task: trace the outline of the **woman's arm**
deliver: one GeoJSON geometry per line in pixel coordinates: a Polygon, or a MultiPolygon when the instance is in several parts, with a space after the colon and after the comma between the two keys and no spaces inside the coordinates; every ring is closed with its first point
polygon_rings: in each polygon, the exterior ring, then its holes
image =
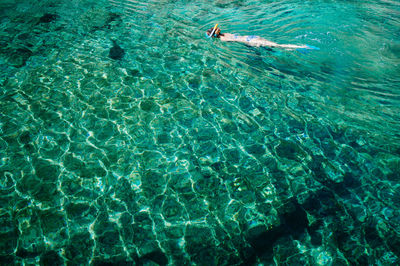
{"type": "Polygon", "coordinates": [[[282,45],[279,45],[279,47],[290,49],[310,49],[310,47],[306,45],[297,45],[286,44],[282,45]]]}

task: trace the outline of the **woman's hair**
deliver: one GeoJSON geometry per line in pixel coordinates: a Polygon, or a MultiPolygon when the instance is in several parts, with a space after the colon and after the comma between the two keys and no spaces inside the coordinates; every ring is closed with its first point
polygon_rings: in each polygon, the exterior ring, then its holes
{"type": "MultiPolygon", "coordinates": [[[[214,36],[210,36],[213,37],[219,38],[220,34],[221,36],[220,29],[221,28],[217,28],[214,33],[214,36]]],[[[206,31],[206,32],[209,37],[210,35],[214,29],[214,27],[211,28],[206,31]]]]}

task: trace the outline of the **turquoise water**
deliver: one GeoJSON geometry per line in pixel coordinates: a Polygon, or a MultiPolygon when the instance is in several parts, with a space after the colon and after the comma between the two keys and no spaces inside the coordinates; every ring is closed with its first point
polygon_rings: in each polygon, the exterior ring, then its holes
{"type": "Polygon", "coordinates": [[[0,0],[0,265],[367,265],[400,265],[400,3],[396,1],[148,1],[96,0],[50,1],[0,0]],[[204,32],[218,22],[223,32],[260,36],[281,44],[307,44],[319,47],[319,51],[302,52],[250,47],[205,38],[204,32]]]}

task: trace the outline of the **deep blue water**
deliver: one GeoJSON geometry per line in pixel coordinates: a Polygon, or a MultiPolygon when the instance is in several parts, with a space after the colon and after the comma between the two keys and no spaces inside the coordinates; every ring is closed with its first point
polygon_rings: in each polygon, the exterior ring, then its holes
{"type": "Polygon", "coordinates": [[[146,1],[109,0],[55,1],[0,0],[0,265],[353,265],[400,265],[400,1],[226,1],[146,1]],[[219,22],[222,32],[261,36],[280,44],[308,44],[321,48],[310,52],[252,47],[205,38],[204,32],[219,22]]]}

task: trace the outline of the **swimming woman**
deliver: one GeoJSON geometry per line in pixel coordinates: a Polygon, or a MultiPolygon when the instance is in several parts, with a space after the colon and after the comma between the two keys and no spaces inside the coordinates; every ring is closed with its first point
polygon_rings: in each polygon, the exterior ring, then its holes
{"type": "Polygon", "coordinates": [[[261,47],[275,47],[289,49],[289,50],[294,49],[317,49],[319,48],[307,45],[279,44],[269,41],[261,37],[253,35],[247,36],[241,36],[236,34],[226,33],[221,33],[220,27],[219,29],[217,24],[212,28],[206,31],[207,36],[220,39],[221,41],[232,42],[238,42],[246,44],[250,46],[261,47]]]}

